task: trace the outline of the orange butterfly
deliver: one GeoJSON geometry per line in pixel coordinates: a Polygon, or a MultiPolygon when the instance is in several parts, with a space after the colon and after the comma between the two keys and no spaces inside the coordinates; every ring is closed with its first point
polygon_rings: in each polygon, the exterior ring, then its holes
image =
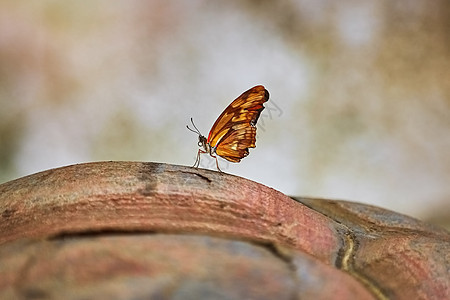
{"type": "Polygon", "coordinates": [[[269,93],[262,85],[258,85],[245,92],[233,101],[222,113],[215,122],[210,131],[207,140],[200,132],[195,125],[191,117],[192,124],[196,130],[186,127],[191,131],[198,134],[198,146],[202,148],[198,150],[197,157],[193,167],[198,167],[200,163],[200,153],[209,153],[216,161],[217,169],[222,172],[219,167],[217,157],[215,154],[231,162],[238,162],[249,154],[248,148],[255,148],[256,136],[256,124],[260,114],[264,108],[263,103],[269,101],[269,93]]]}

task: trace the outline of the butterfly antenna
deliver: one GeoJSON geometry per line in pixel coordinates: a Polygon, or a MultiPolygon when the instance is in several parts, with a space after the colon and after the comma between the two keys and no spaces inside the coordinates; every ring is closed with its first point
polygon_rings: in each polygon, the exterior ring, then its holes
{"type": "Polygon", "coordinates": [[[197,133],[200,133],[199,129],[196,127],[193,121],[193,119],[191,116],[191,122],[196,130],[199,132],[197,133]]]}
{"type": "Polygon", "coordinates": [[[197,134],[201,135],[200,131],[198,129],[195,125],[193,121],[193,119],[191,116],[191,120],[190,118],[192,124],[196,130],[194,130],[188,127],[190,126],[186,125],[187,129],[197,134]]]}

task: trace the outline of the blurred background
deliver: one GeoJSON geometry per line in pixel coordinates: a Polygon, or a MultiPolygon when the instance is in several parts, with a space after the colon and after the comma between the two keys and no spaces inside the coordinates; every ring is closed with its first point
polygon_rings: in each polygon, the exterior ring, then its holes
{"type": "MultiPolygon", "coordinates": [[[[371,1],[367,0],[201,1],[58,1],[54,0],[26,1],[3,0],[0,4],[0,183],[48,169],[77,163],[106,160],[131,160],[160,162],[190,166],[194,163],[197,151],[197,136],[185,128],[191,116],[205,136],[224,108],[241,93],[257,84],[262,84],[269,90],[271,97],[258,123],[257,147],[239,165],[220,161],[223,171],[262,183],[289,195],[342,199],[377,205],[422,219],[443,224],[450,221],[450,2],[443,0],[371,1]]],[[[201,166],[215,169],[213,160],[204,155],[201,166]]]]}

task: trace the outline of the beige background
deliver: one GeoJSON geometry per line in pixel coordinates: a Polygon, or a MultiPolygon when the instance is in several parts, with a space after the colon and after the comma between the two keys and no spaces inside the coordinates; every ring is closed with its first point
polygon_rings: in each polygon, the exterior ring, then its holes
{"type": "MultiPolygon", "coordinates": [[[[446,222],[450,217],[450,5],[446,0],[371,1],[367,0],[324,1],[101,1],[9,1],[0,2],[0,182],[47,169],[76,163],[101,160],[136,160],[192,165],[197,151],[197,137],[184,127],[192,116],[204,136],[224,108],[243,91],[257,84],[264,84],[272,95],[259,122],[257,146],[240,164],[220,163],[224,171],[257,181],[291,195],[346,199],[378,205],[424,219],[436,215],[446,222]]],[[[203,156],[203,167],[212,162],[203,156]]]]}

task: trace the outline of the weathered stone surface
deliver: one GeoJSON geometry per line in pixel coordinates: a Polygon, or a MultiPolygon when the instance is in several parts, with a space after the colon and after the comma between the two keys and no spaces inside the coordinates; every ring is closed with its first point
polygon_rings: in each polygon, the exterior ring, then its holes
{"type": "Polygon", "coordinates": [[[101,162],[71,166],[41,172],[0,185],[0,298],[78,299],[83,298],[134,299],[199,299],[203,298],[226,299],[350,299],[413,299],[449,299],[450,239],[447,232],[407,217],[374,207],[349,202],[298,198],[294,200],[270,188],[242,178],[211,171],[163,164],[130,162],[101,162]]]}
{"type": "Polygon", "coordinates": [[[350,202],[325,200],[316,201],[312,199],[296,198],[300,202],[304,204],[347,227],[347,247],[352,254],[342,267],[355,276],[369,282],[375,291],[390,298],[407,299],[448,299],[450,295],[450,234],[445,230],[404,215],[373,206],[350,202]]]}
{"type": "Polygon", "coordinates": [[[0,185],[0,210],[3,217],[0,226],[0,244],[20,238],[45,237],[68,233],[108,230],[113,231],[168,231],[191,232],[247,238],[263,242],[274,242],[307,252],[327,263],[333,264],[340,245],[340,239],[326,217],[296,202],[279,192],[260,184],[234,176],[206,170],[152,163],[110,162],[103,162],[70,166],[46,171],[22,178],[0,185]]]}
{"type": "Polygon", "coordinates": [[[370,299],[371,295],[353,278],[300,252],[291,253],[290,256],[280,256],[273,248],[252,243],[205,236],[166,234],[128,234],[119,235],[72,237],[60,238],[48,241],[20,241],[7,244],[0,248],[0,258],[3,269],[0,273],[0,299],[8,298],[97,299],[101,297],[109,299],[295,299],[304,296],[326,299],[335,298],[347,299],[357,295],[359,299],[370,299]]]}

